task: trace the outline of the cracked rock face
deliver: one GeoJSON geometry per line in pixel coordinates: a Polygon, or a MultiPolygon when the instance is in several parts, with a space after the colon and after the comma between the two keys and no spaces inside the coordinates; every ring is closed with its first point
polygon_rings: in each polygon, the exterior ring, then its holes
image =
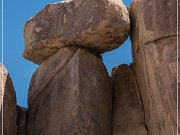
{"type": "Polygon", "coordinates": [[[2,64],[0,64],[0,133],[2,133],[2,104],[3,106],[3,135],[16,135],[16,130],[17,132],[16,125],[16,96],[12,81],[10,77],[8,72],[2,64]]]}
{"type": "Polygon", "coordinates": [[[27,22],[24,29],[25,49],[23,54],[24,58],[25,58],[35,63],[40,64],[49,57],[55,53],[63,46],[78,46],[91,49],[101,53],[112,50],[120,46],[127,38],[129,33],[130,27],[130,23],[128,11],[121,0],[70,0],[72,1],[67,1],[48,5],[41,11],[27,22]]]}
{"type": "Polygon", "coordinates": [[[134,73],[131,66],[127,65],[124,64],[114,68],[112,72],[112,78],[113,98],[113,108],[112,127],[112,135],[147,135],[147,131],[145,122],[144,117],[144,109],[138,86],[136,80],[134,73]]]}
{"type": "Polygon", "coordinates": [[[42,63],[33,76],[31,81],[31,85],[29,91],[29,112],[28,135],[111,135],[111,108],[112,103],[111,86],[111,82],[110,78],[102,61],[102,59],[91,52],[84,49],[78,49],[75,47],[68,47],[59,50],[56,54],[52,56],[43,63],[42,63]]]}
{"type": "Polygon", "coordinates": [[[144,105],[145,111],[145,120],[147,124],[148,130],[148,135],[176,135],[177,123],[176,121],[177,115],[176,111],[177,107],[177,97],[176,93],[177,89],[177,55],[177,38],[179,38],[179,35],[177,35],[177,12],[177,0],[134,0],[130,8],[131,28],[131,36],[133,57],[134,69],[138,84],[142,97],[144,105]]]}

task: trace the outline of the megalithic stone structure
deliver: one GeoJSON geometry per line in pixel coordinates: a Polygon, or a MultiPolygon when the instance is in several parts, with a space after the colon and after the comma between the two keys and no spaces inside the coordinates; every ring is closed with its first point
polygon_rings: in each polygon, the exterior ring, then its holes
{"type": "Polygon", "coordinates": [[[144,107],[138,86],[133,69],[133,68],[132,64],[131,66],[124,64],[114,68],[112,71],[112,78],[113,98],[113,109],[112,114],[113,112],[112,119],[112,135],[148,135],[148,133],[144,117],[145,113],[144,112],[144,107]]]}
{"type": "Polygon", "coordinates": [[[68,47],[60,49],[56,54],[52,56],[39,66],[32,78],[31,85],[29,91],[29,124],[28,135],[51,135],[49,134],[58,135],[60,134],[65,135],[69,135],[73,134],[82,135],[111,135],[111,104],[112,99],[111,92],[111,82],[105,67],[100,56],[94,54],[84,49],[80,49],[68,47]]]}
{"type": "Polygon", "coordinates": [[[176,135],[180,127],[177,127],[177,92],[177,60],[180,56],[176,56],[177,48],[176,44],[179,37],[177,30],[177,4],[177,0],[133,0],[129,9],[130,17],[126,8],[121,0],[68,0],[48,5],[35,16],[30,19],[25,25],[24,31],[25,47],[23,57],[35,63],[39,64],[39,68],[35,72],[32,77],[28,93],[28,109],[16,106],[16,96],[11,79],[6,69],[1,64],[0,85],[0,134],[3,129],[3,135],[176,135]],[[113,69],[112,78],[110,78],[104,65],[101,56],[103,52],[110,51],[117,48],[128,38],[129,31],[132,43],[133,63],[130,65],[121,65],[113,69]],[[131,32],[130,29],[130,20],[131,18],[131,32]],[[4,118],[2,118],[2,110],[4,118]]]}
{"type": "Polygon", "coordinates": [[[177,108],[177,74],[176,70],[177,66],[177,58],[176,54],[177,48],[177,35],[179,39],[179,33],[177,33],[177,0],[134,0],[130,6],[131,30],[131,36],[133,57],[134,69],[136,77],[142,98],[145,109],[145,120],[147,124],[148,132],[149,135],[176,135],[177,123],[177,116],[176,112],[177,108]]]}
{"type": "Polygon", "coordinates": [[[0,133],[1,135],[3,131],[3,135],[16,135],[17,130],[16,127],[16,94],[14,90],[13,84],[9,74],[5,67],[1,64],[0,65],[0,133]],[[3,130],[2,128],[3,125],[3,130]],[[3,112],[3,116],[2,114],[3,112]]]}
{"type": "Polygon", "coordinates": [[[28,105],[29,109],[28,124],[28,135],[89,135],[111,135],[112,95],[111,80],[104,65],[100,54],[114,49],[121,45],[128,37],[130,30],[130,22],[128,12],[122,1],[112,0],[71,0],[48,5],[41,11],[27,22],[24,29],[25,49],[23,55],[26,59],[30,60],[35,63],[40,64],[39,68],[37,69],[32,78],[28,94],[28,105]]]}

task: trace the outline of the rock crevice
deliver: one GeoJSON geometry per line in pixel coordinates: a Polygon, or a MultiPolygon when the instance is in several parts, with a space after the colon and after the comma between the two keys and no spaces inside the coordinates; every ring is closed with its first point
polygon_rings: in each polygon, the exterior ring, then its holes
{"type": "Polygon", "coordinates": [[[162,40],[167,39],[172,37],[176,37],[180,35],[180,34],[179,32],[177,36],[177,33],[169,35],[168,35],[161,37],[158,38],[151,41],[146,42],[145,45],[158,42],[162,40]]]}
{"type": "Polygon", "coordinates": [[[135,79],[135,81],[137,85],[137,89],[140,96],[140,99],[143,110],[144,116],[144,125],[146,129],[147,133],[147,135],[149,135],[149,130],[147,124],[145,120],[146,120],[146,116],[145,109],[142,96],[138,82],[137,77],[136,79],[135,72],[133,66],[133,64],[131,64],[130,67],[133,72],[135,79]]]}

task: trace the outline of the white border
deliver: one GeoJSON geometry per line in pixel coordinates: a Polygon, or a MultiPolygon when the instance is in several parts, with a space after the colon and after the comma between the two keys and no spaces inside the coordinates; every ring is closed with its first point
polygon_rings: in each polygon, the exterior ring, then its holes
{"type": "MultiPolygon", "coordinates": [[[[2,19],[1,17],[2,21],[2,27],[1,25],[2,28],[2,32],[1,30],[2,34],[2,49],[1,47],[2,51],[2,57],[1,55],[2,59],[2,66],[3,64],[3,46],[4,44],[3,37],[4,39],[3,34],[3,30],[4,32],[3,25],[4,25],[3,22],[3,3],[4,5],[3,0],[2,1],[2,19]]],[[[4,133],[3,128],[3,102],[2,105],[2,109],[1,107],[2,117],[2,128],[1,126],[2,130],[2,135],[3,135],[3,131],[4,133]]],[[[3,78],[4,74],[3,71],[4,73],[3,69],[3,65],[2,67],[2,71],[1,69],[2,73],[2,85],[0,86],[2,86],[1,90],[3,91],[3,80],[4,82],[3,78]]],[[[2,103],[3,101],[3,95],[0,97],[2,97],[2,103]]],[[[3,94],[3,92],[1,93],[3,94]]]]}

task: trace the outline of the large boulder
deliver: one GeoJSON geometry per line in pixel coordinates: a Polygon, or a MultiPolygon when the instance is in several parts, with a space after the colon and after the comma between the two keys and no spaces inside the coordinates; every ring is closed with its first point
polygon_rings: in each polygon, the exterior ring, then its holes
{"type": "Polygon", "coordinates": [[[113,98],[113,108],[112,127],[112,135],[148,135],[147,132],[146,125],[144,117],[144,108],[140,93],[138,86],[132,67],[124,64],[114,68],[112,72],[112,78],[113,98]]]}
{"type": "Polygon", "coordinates": [[[130,23],[128,11],[121,0],[71,0],[48,5],[41,11],[37,15],[32,18],[25,24],[24,33],[25,45],[25,49],[23,54],[24,58],[34,62],[35,63],[40,64],[49,57],[53,54],[57,52],[62,46],[78,46],[91,49],[101,53],[112,50],[120,46],[127,38],[129,34],[130,28],[130,23]]]}
{"type": "Polygon", "coordinates": [[[147,124],[148,132],[149,135],[177,135],[177,112],[177,75],[177,37],[179,37],[179,33],[177,33],[177,0],[134,0],[130,7],[131,29],[131,34],[132,46],[134,69],[135,73],[138,84],[144,105],[145,111],[145,120],[147,124]]]}
{"type": "Polygon", "coordinates": [[[105,67],[102,61],[100,56],[92,53],[92,52],[82,49],[74,49],[69,47],[67,48],[62,48],[63,50],[60,49],[57,53],[42,63],[33,76],[30,87],[29,92],[30,96],[29,97],[29,122],[28,135],[73,135],[110,135],[111,133],[111,82],[105,67]],[[42,82],[43,80],[45,84],[39,83],[37,82],[42,82]]]}
{"type": "Polygon", "coordinates": [[[16,94],[13,85],[12,81],[8,72],[2,64],[0,64],[0,133],[4,132],[3,133],[3,135],[16,135],[16,130],[17,132],[16,125],[16,94]],[[3,125],[3,130],[2,128],[3,125]]]}

